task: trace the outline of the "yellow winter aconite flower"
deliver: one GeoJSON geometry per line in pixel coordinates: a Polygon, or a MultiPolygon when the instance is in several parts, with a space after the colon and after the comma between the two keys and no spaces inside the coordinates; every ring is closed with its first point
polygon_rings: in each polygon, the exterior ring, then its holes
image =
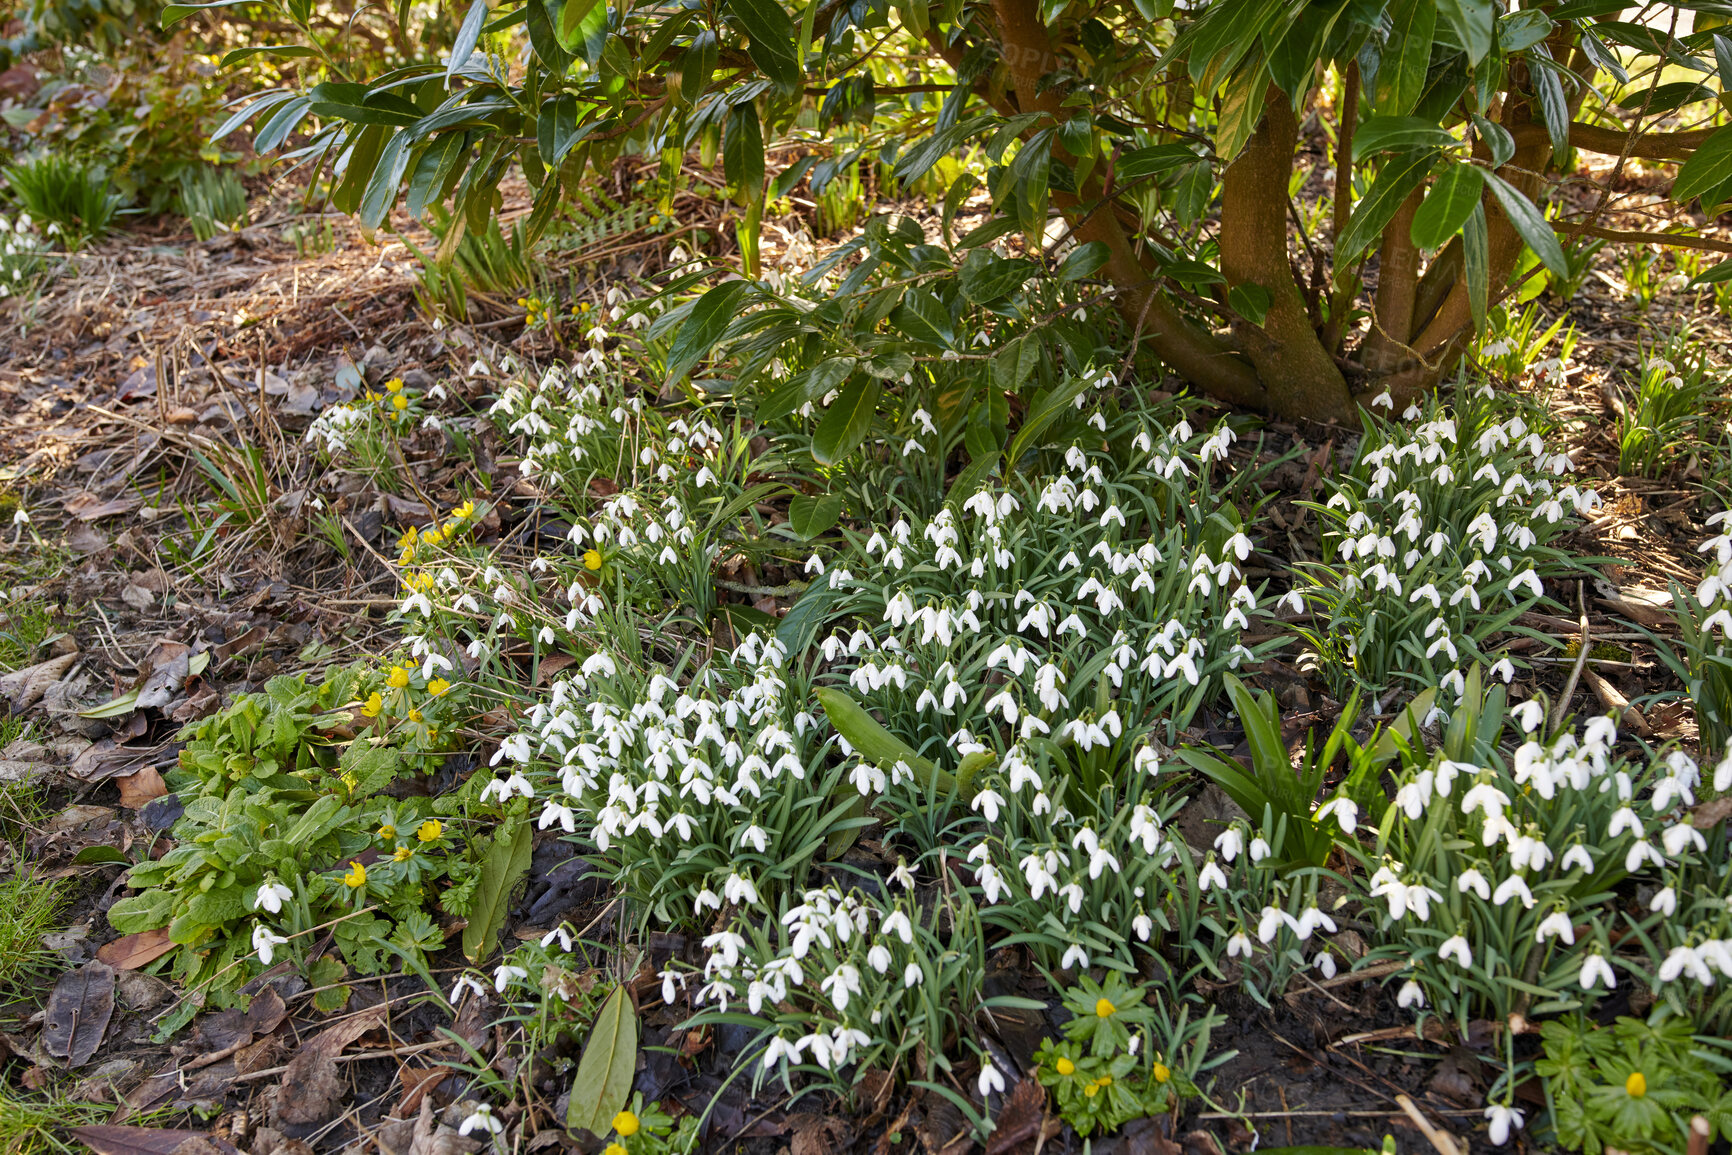
{"type": "Polygon", "coordinates": [[[421,533],[421,540],[424,544],[433,545],[441,543],[444,539],[444,531],[439,527],[433,527],[426,530],[421,533]]]}
{"type": "Polygon", "coordinates": [[[614,1130],[620,1135],[628,1138],[636,1134],[640,1128],[640,1122],[637,1116],[628,1110],[622,1110],[613,1119],[614,1130]]]}
{"type": "Polygon", "coordinates": [[[1171,1076],[1171,1071],[1166,1065],[1156,1060],[1152,1067],[1152,1076],[1157,1084],[1162,1084],[1168,1081],[1171,1076]]]}
{"type": "Polygon", "coordinates": [[[400,392],[404,388],[404,383],[401,378],[393,378],[385,383],[384,389],[389,393],[395,394],[400,392]]]}
{"type": "Polygon", "coordinates": [[[382,695],[377,691],[373,691],[365,702],[360,708],[360,712],[365,716],[370,718],[379,716],[383,708],[382,695]]]}
{"type": "Polygon", "coordinates": [[[1108,1075],[1102,1075],[1097,1081],[1098,1085],[1103,1087],[1110,1086],[1113,1081],[1112,1076],[1108,1075]]]}
{"type": "Polygon", "coordinates": [[[1102,996],[1095,1005],[1095,1014],[1101,1018],[1107,1018],[1112,1016],[1116,1012],[1116,1008],[1113,1003],[1102,996]]]}
{"type": "Polygon", "coordinates": [[[412,856],[414,852],[413,847],[408,845],[398,846],[393,855],[393,861],[399,863],[406,861],[412,856]]]}
{"type": "Polygon", "coordinates": [[[391,403],[394,408],[399,411],[405,410],[408,406],[408,398],[400,394],[394,394],[391,398],[391,403]]]}
{"type": "Polygon", "coordinates": [[[1068,1076],[1074,1074],[1076,1068],[1074,1062],[1067,1058],[1061,1056],[1057,1061],[1055,1065],[1056,1071],[1062,1076],[1068,1076]]]}
{"type": "Polygon", "coordinates": [[[451,517],[455,519],[466,520],[475,515],[475,504],[472,498],[460,504],[451,511],[451,517]]]}
{"type": "Polygon", "coordinates": [[[1096,1096],[1099,1092],[1100,1088],[1097,1083],[1091,1082],[1083,1088],[1085,1096],[1091,1098],[1096,1096]]]}
{"type": "Polygon", "coordinates": [[[447,680],[440,678],[436,678],[428,683],[427,688],[429,694],[436,697],[441,695],[448,691],[451,685],[447,680]]]}
{"type": "Polygon", "coordinates": [[[379,827],[377,832],[380,837],[388,840],[396,838],[397,832],[395,826],[389,823],[384,823],[379,827]]]}
{"type": "Polygon", "coordinates": [[[626,1149],[623,1145],[616,1143],[611,1143],[604,1150],[603,1155],[627,1155],[626,1149]]]}
{"type": "Polygon", "coordinates": [[[1632,1098],[1640,1098],[1645,1096],[1647,1089],[1645,1077],[1642,1072],[1636,1071],[1629,1075],[1625,1083],[1625,1090],[1632,1098]]]}
{"type": "Polygon", "coordinates": [[[602,564],[602,555],[597,551],[592,549],[585,552],[583,556],[583,562],[586,568],[591,571],[596,571],[600,569],[602,564]]]}
{"type": "Polygon", "coordinates": [[[396,666],[391,669],[387,677],[387,684],[390,688],[399,689],[406,687],[409,682],[409,671],[402,667],[396,666]]]}
{"type": "Polygon", "coordinates": [[[439,838],[442,832],[442,825],[438,820],[430,819],[423,822],[417,830],[416,835],[417,839],[424,843],[433,841],[439,838]]]}
{"type": "Polygon", "coordinates": [[[345,875],[343,881],[351,888],[359,888],[365,885],[366,879],[366,870],[363,864],[358,860],[351,860],[350,869],[345,875]]]}
{"type": "Polygon", "coordinates": [[[413,723],[420,724],[423,720],[423,714],[417,709],[411,709],[408,714],[408,720],[413,723]]]}

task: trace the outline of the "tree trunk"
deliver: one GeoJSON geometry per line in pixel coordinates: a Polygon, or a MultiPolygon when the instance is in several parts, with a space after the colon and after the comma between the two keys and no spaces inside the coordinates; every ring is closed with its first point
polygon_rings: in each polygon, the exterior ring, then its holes
{"type": "Polygon", "coordinates": [[[1355,407],[1342,373],[1312,327],[1305,300],[1293,278],[1287,244],[1287,193],[1299,127],[1285,95],[1272,84],[1265,97],[1265,116],[1243,152],[1228,167],[1224,178],[1220,233],[1220,266],[1231,287],[1259,286],[1269,294],[1270,304],[1260,326],[1243,319],[1234,323],[1234,335],[1267,390],[1271,410],[1288,419],[1322,421],[1350,419],[1355,407]]]}
{"type": "Polygon", "coordinates": [[[1419,251],[1411,239],[1412,222],[1424,195],[1424,189],[1416,189],[1404,202],[1384,231],[1380,252],[1378,282],[1373,311],[1373,328],[1362,347],[1360,360],[1374,375],[1384,375],[1395,371],[1412,356],[1407,345],[1413,334],[1419,283],[1419,251]]]}

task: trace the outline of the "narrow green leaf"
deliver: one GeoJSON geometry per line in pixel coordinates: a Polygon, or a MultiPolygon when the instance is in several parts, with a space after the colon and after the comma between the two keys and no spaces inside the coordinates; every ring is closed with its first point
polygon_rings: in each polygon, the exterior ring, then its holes
{"type": "Polygon", "coordinates": [[[1484,330],[1489,301],[1489,246],[1484,205],[1476,201],[1463,226],[1464,275],[1468,290],[1470,310],[1476,332],[1484,330]]]}
{"type": "Polygon", "coordinates": [[[1414,152],[1397,154],[1384,162],[1367,196],[1354,206],[1348,225],[1336,242],[1336,273],[1338,281],[1350,274],[1355,260],[1378,238],[1412,191],[1419,187],[1432,167],[1437,155],[1434,150],[1424,149],[1414,152]]]}
{"type": "Polygon", "coordinates": [[[865,761],[888,770],[898,762],[904,763],[928,790],[941,795],[950,793],[957,788],[957,779],[917,753],[911,747],[882,727],[867,710],[845,692],[833,687],[821,687],[813,691],[832,726],[865,761]]]}
{"type": "Polygon", "coordinates": [[[1355,130],[1352,140],[1353,157],[1358,160],[1386,151],[1401,151],[1429,147],[1447,148],[1459,143],[1454,136],[1437,124],[1412,116],[1375,115],[1369,118],[1355,130]]]}
{"type": "Polygon", "coordinates": [[[712,288],[696,301],[675,338],[669,353],[666,381],[672,383],[686,376],[698,362],[708,354],[739,310],[742,300],[752,288],[751,282],[735,279],[712,288]]]}
{"type": "Polygon", "coordinates": [[[567,1128],[588,1131],[599,1138],[608,1135],[613,1129],[612,1120],[626,1107],[635,1075],[639,1030],[636,1016],[624,985],[615,987],[598,1011],[573,1081],[566,1119],[567,1128]]]}
{"type": "Polygon", "coordinates": [[[407,130],[398,130],[388,141],[361,198],[358,220],[363,228],[374,229],[383,223],[395,202],[410,159],[409,134],[407,130]]]}
{"type": "Polygon", "coordinates": [[[1444,170],[1415,214],[1411,231],[1412,243],[1424,250],[1438,250],[1460,230],[1474,207],[1480,203],[1484,187],[1482,170],[1469,163],[1455,163],[1444,170]]]}
{"type": "Polygon", "coordinates": [[[1732,258],[1722,261],[1699,274],[1691,281],[1689,287],[1694,288],[1706,285],[1732,281],[1732,258]]]}
{"type": "Polygon", "coordinates": [[[1569,276],[1569,265],[1554,231],[1541,212],[1523,193],[1494,173],[1487,173],[1486,177],[1495,198],[1515,229],[1548,270],[1562,277],[1569,276]]]}
{"type": "Polygon", "coordinates": [[[519,878],[527,872],[531,859],[533,832],[526,818],[519,817],[500,829],[496,834],[483,863],[462,941],[464,956],[477,965],[491,954],[509,908],[511,892],[519,878]]]}
{"type": "Polygon", "coordinates": [[[489,10],[486,0],[473,0],[453,42],[450,58],[445,74],[448,81],[464,67],[476,49],[489,10]]]}
{"type": "Polygon", "coordinates": [[[1411,113],[1424,89],[1434,38],[1436,7],[1432,0],[1399,0],[1390,10],[1391,28],[1377,73],[1373,106],[1377,113],[1400,117],[1411,113]]]}
{"type": "MultiPolygon", "coordinates": [[[[1719,188],[1732,179],[1732,124],[1720,128],[1707,138],[1682,165],[1672,188],[1672,199],[1681,204],[1698,196],[1719,188]]],[[[1716,206],[1703,205],[1708,209],[1716,206]]]]}
{"type": "Polygon", "coordinates": [[[797,58],[796,30],[785,8],[776,0],[727,0],[728,19],[748,37],[748,55],[768,79],[786,96],[798,93],[803,76],[802,62],[797,58]]]}

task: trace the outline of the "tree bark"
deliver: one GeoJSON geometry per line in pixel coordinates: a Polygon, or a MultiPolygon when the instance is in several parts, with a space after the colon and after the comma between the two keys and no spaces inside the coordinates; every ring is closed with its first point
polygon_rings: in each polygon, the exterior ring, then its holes
{"type": "Polygon", "coordinates": [[[1419,251],[1411,239],[1412,222],[1425,193],[1422,187],[1410,194],[1384,231],[1380,251],[1378,281],[1373,314],[1373,328],[1362,348],[1360,361],[1376,375],[1394,371],[1409,358],[1408,344],[1413,334],[1419,284],[1419,251]]]}
{"type": "Polygon", "coordinates": [[[1234,334],[1268,392],[1270,408],[1285,418],[1319,421],[1344,420],[1353,414],[1353,401],[1341,371],[1312,328],[1304,298],[1293,278],[1287,250],[1287,189],[1298,137],[1298,125],[1285,94],[1271,84],[1266,95],[1264,118],[1239,157],[1228,166],[1224,179],[1220,232],[1220,268],[1231,287],[1258,285],[1270,295],[1270,305],[1260,325],[1235,321],[1234,334]]]}
{"type": "MultiPolygon", "coordinates": [[[[1270,401],[1256,370],[1239,357],[1232,347],[1184,315],[1166,296],[1104,198],[1105,192],[1098,175],[1093,174],[1076,196],[1054,192],[1052,202],[1073,222],[1074,234],[1081,242],[1100,241],[1110,254],[1102,272],[1116,286],[1115,304],[1122,317],[1174,371],[1205,392],[1236,406],[1264,409],[1270,401]]],[[[1058,116],[1062,94],[1055,88],[1040,92],[1039,79],[1062,63],[1033,0],[993,0],[1000,41],[1000,53],[1012,81],[1020,110],[1058,116]]],[[[1055,155],[1068,161],[1076,160],[1055,143],[1055,155]]]]}

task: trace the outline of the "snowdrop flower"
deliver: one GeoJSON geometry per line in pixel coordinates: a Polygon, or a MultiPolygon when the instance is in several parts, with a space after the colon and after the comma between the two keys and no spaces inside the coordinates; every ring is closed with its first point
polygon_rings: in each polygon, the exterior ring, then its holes
{"type": "Polygon", "coordinates": [[[474,976],[466,974],[459,976],[452,989],[449,1000],[454,1005],[458,1004],[467,991],[478,996],[484,996],[486,992],[484,985],[474,976]]]}
{"type": "Polygon", "coordinates": [[[1512,875],[1501,883],[1494,892],[1492,900],[1495,905],[1500,906],[1504,905],[1512,898],[1520,897],[1525,909],[1532,909],[1536,902],[1524,879],[1519,875],[1512,875]]]}
{"type": "Polygon", "coordinates": [[[1068,970],[1074,967],[1085,969],[1089,966],[1089,956],[1080,944],[1073,943],[1069,946],[1061,960],[1061,969],[1068,970]]]}
{"type": "Polygon", "coordinates": [[[1472,950],[1467,940],[1462,934],[1457,934],[1444,942],[1439,949],[1439,957],[1446,960],[1453,957],[1464,969],[1470,969],[1472,965],[1472,950]]]}
{"type": "Polygon", "coordinates": [[[753,883],[748,879],[736,874],[730,874],[724,886],[724,895],[728,903],[735,905],[756,904],[760,901],[759,895],[753,883]]]}
{"type": "Polygon", "coordinates": [[[1650,911],[1661,912],[1665,917],[1670,918],[1675,914],[1677,906],[1677,896],[1674,888],[1669,886],[1659,890],[1651,901],[1649,907],[1650,911]]]}
{"type": "Polygon", "coordinates": [[[1537,700],[1529,699],[1512,708],[1511,713],[1525,733],[1533,733],[1543,722],[1545,718],[1544,708],[1537,700]]]}
{"type": "Polygon", "coordinates": [[[279,882],[272,882],[260,886],[255,897],[255,908],[262,909],[272,914],[277,914],[281,912],[283,901],[293,898],[293,891],[279,882]]]}
{"type": "Polygon", "coordinates": [[[464,1119],[459,1128],[459,1136],[467,1136],[478,1130],[494,1136],[504,1132],[505,1124],[493,1116],[490,1107],[485,1103],[477,1105],[474,1112],[464,1119]]]}
{"type": "Polygon", "coordinates": [[[1598,982],[1603,982],[1607,989],[1614,989],[1616,985],[1615,976],[1607,959],[1597,951],[1589,954],[1583,962],[1579,978],[1581,987],[1585,990],[1591,990],[1598,982]]]}
{"type": "Polygon", "coordinates": [[[1493,1145],[1502,1146],[1507,1143],[1513,1130],[1519,1130],[1524,1124],[1524,1113],[1512,1107],[1494,1104],[1486,1108],[1484,1113],[1489,1122],[1489,1138],[1493,1145]]]}
{"type": "Polygon", "coordinates": [[[1535,935],[1536,944],[1543,942],[1549,937],[1560,937],[1566,944],[1573,945],[1575,941],[1575,935],[1573,925],[1566,912],[1562,910],[1555,910],[1540,923],[1535,935]]]}
{"type": "Polygon", "coordinates": [[[252,936],[252,944],[262,964],[269,967],[272,963],[276,946],[286,944],[290,939],[275,934],[264,925],[260,923],[255,925],[252,936]]]}
{"type": "Polygon", "coordinates": [[[1214,841],[1214,846],[1219,851],[1226,862],[1231,863],[1244,848],[1245,844],[1243,834],[1237,826],[1231,826],[1222,832],[1214,841]]]}
{"type": "Polygon", "coordinates": [[[1227,945],[1227,954],[1229,958],[1241,956],[1249,959],[1253,952],[1253,946],[1251,938],[1242,930],[1229,937],[1227,945]]]}
{"type": "Polygon", "coordinates": [[[1656,978],[1659,983],[1670,983],[1687,974],[1704,986],[1713,984],[1714,979],[1701,954],[1690,946],[1680,946],[1672,949],[1658,970],[1656,978]]]}
{"type": "Polygon", "coordinates": [[[1226,890],[1228,883],[1224,874],[1211,856],[1198,875],[1198,882],[1199,890],[1205,892],[1216,887],[1226,890]]]}
{"type": "Polygon", "coordinates": [[[569,952],[573,949],[574,937],[568,926],[563,924],[549,931],[541,938],[540,945],[545,948],[550,946],[553,942],[558,941],[563,951],[569,952]]]}
{"type": "Polygon", "coordinates": [[[1324,803],[1314,814],[1314,819],[1320,822],[1327,816],[1333,815],[1344,833],[1351,835],[1356,830],[1358,815],[1358,806],[1344,795],[1338,795],[1324,803]]]}
{"type": "Polygon", "coordinates": [[[494,970],[494,982],[496,992],[503,993],[512,980],[528,978],[528,971],[524,968],[508,964],[502,964],[494,970]]]}
{"type": "Polygon", "coordinates": [[[917,963],[911,962],[905,967],[903,978],[905,989],[910,989],[915,986],[923,984],[925,974],[917,963]]]}
{"type": "Polygon", "coordinates": [[[1006,1087],[1003,1077],[989,1059],[983,1059],[983,1063],[977,1082],[977,1088],[980,1094],[984,1098],[995,1092],[1002,1093],[1006,1087]]]}
{"type": "Polygon", "coordinates": [[[1398,1008],[1407,1009],[1413,1007],[1424,1008],[1426,1004],[1425,996],[1421,987],[1415,980],[1409,979],[1401,987],[1397,996],[1398,1008]]]}

